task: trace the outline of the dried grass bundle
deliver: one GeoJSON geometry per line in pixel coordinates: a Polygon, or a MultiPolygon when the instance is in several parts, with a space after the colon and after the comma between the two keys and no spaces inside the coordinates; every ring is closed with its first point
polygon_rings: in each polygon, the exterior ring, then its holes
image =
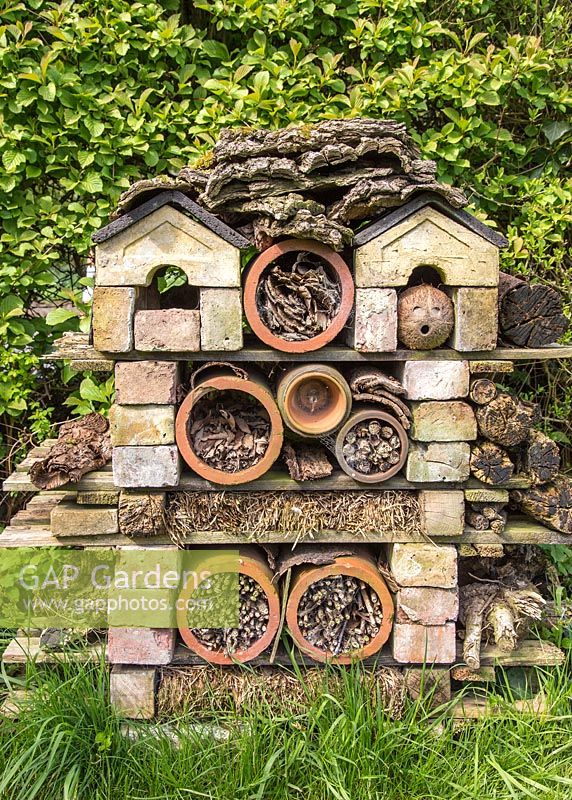
{"type": "Polygon", "coordinates": [[[179,492],[169,495],[165,517],[165,527],[172,540],[179,545],[192,543],[192,533],[202,531],[217,531],[244,536],[253,541],[259,536],[272,532],[295,535],[299,540],[327,531],[341,531],[365,538],[368,533],[382,531],[421,534],[421,518],[418,498],[415,492],[402,491],[342,492],[266,492],[179,492]]]}
{"type": "MultiPolygon", "coordinates": [[[[343,690],[343,676],[341,672],[319,668],[308,668],[304,673],[302,681],[291,671],[280,667],[260,667],[255,670],[236,667],[214,668],[210,666],[191,667],[163,667],[158,694],[158,714],[165,717],[191,713],[196,719],[207,719],[222,713],[237,714],[261,704],[274,713],[301,714],[327,692],[335,697],[341,697],[343,690]]],[[[382,707],[392,719],[400,719],[403,713],[406,693],[403,674],[395,668],[380,667],[359,673],[373,705],[382,707]]]]}

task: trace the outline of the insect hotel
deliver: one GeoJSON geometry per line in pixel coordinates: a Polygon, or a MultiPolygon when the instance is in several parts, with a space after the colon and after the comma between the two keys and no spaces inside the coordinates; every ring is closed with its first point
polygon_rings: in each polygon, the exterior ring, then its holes
{"type": "MultiPolygon", "coordinates": [[[[541,431],[538,408],[504,389],[516,361],[572,357],[572,348],[554,344],[567,330],[561,299],[551,287],[529,284],[499,271],[499,254],[507,239],[462,209],[467,200],[459,190],[437,183],[435,163],[423,160],[401,124],[356,118],[276,131],[223,131],[206,169],[184,169],[177,177],[140,181],[122,197],[115,219],[96,234],[92,337],[70,333],[57,342],[52,358],[70,360],[75,369],[114,370],[116,391],[108,422],[96,414],[65,424],[58,439],[36,448],[5,483],[5,490],[37,492],[0,537],[1,547],[240,548],[240,626],[231,629],[209,628],[109,628],[106,645],[113,703],[128,717],[152,718],[173,681],[188,681],[189,695],[222,674],[212,664],[237,670],[236,663],[287,671],[293,658],[308,669],[360,660],[380,679],[389,673],[415,696],[425,679],[437,684],[442,699],[461,683],[493,681],[496,665],[557,665],[563,658],[557,647],[526,635],[543,618],[545,561],[527,556],[531,544],[568,542],[572,529],[571,483],[559,475],[559,447],[541,431]]],[[[57,660],[57,651],[22,631],[3,655],[7,663],[38,655],[45,661],[57,660]]],[[[97,658],[103,644],[86,643],[87,656],[97,658]]]]}

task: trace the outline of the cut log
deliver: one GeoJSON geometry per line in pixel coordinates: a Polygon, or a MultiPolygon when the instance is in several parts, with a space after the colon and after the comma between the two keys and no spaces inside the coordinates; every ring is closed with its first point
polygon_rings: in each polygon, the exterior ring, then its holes
{"type": "Polygon", "coordinates": [[[495,599],[491,604],[486,616],[487,623],[492,626],[492,634],[496,645],[504,652],[510,652],[516,649],[518,638],[515,626],[516,624],[512,610],[508,603],[503,599],[495,599]]]}
{"type": "Polygon", "coordinates": [[[473,510],[466,510],[466,521],[469,526],[476,530],[482,531],[489,529],[489,522],[486,517],[482,514],[473,510]]]}
{"type": "Polygon", "coordinates": [[[499,284],[499,325],[501,338],[521,347],[540,347],[558,341],[568,329],[569,321],[564,314],[562,297],[554,288],[540,284],[531,284],[501,272],[499,284]]]}
{"type": "Polygon", "coordinates": [[[497,445],[491,442],[484,442],[474,446],[471,451],[470,469],[474,477],[486,484],[495,485],[501,485],[507,483],[512,476],[514,471],[514,466],[507,452],[497,445]]]}
{"type": "Polygon", "coordinates": [[[519,444],[527,438],[533,425],[539,418],[538,406],[531,404],[525,403],[505,393],[501,393],[485,405],[478,408],[475,413],[479,432],[485,439],[505,447],[511,447],[519,444]]]}
{"type": "Polygon", "coordinates": [[[514,491],[511,495],[512,499],[525,514],[555,530],[565,534],[572,534],[572,481],[564,476],[560,476],[549,484],[535,486],[525,490],[514,491]]]}
{"type": "Polygon", "coordinates": [[[484,583],[474,583],[460,588],[460,610],[459,619],[465,627],[465,632],[463,648],[463,659],[466,665],[472,669],[480,669],[480,655],[483,632],[484,616],[497,591],[497,587],[493,585],[484,583]]]}
{"type": "Polygon", "coordinates": [[[559,472],[561,460],[559,446],[543,432],[536,430],[531,430],[529,436],[522,449],[522,457],[521,470],[529,475],[531,480],[535,484],[543,484],[552,481],[559,472]]]}
{"type": "Polygon", "coordinates": [[[469,395],[471,400],[479,406],[488,404],[497,397],[498,391],[494,382],[485,378],[480,378],[475,380],[471,383],[469,395]]]}
{"type": "Polygon", "coordinates": [[[58,439],[46,458],[33,464],[30,470],[30,479],[39,489],[54,489],[71,482],[75,483],[85,474],[93,470],[100,469],[111,460],[112,451],[108,420],[100,414],[94,413],[66,422],[60,427],[58,439]]]}

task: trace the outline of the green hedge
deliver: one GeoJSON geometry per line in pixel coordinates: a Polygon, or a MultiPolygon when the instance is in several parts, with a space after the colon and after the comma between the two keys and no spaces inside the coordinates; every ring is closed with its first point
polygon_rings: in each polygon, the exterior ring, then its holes
{"type": "MultiPolygon", "coordinates": [[[[118,0],[3,2],[0,33],[0,157],[5,171],[0,177],[1,254],[0,259],[0,413],[7,445],[26,425],[43,434],[65,394],[61,376],[38,361],[53,335],[80,323],[70,312],[51,312],[47,323],[37,312],[37,301],[79,300],[92,233],[105,223],[120,193],[136,178],[177,170],[207,153],[222,125],[275,127],[341,116],[364,115],[395,118],[406,122],[425,156],[437,160],[440,178],[466,188],[474,213],[508,233],[510,246],[503,256],[503,268],[552,283],[570,295],[570,242],[565,239],[572,217],[572,183],[569,176],[572,137],[570,88],[566,84],[572,55],[572,16],[566,0],[330,0],[263,0],[135,3],[118,0]]],[[[549,384],[528,373],[518,373],[527,392],[543,392],[550,402],[550,428],[564,441],[572,394],[569,390],[557,399],[549,384]]],[[[107,404],[111,388],[90,380],[83,382],[80,410],[107,404]]]]}

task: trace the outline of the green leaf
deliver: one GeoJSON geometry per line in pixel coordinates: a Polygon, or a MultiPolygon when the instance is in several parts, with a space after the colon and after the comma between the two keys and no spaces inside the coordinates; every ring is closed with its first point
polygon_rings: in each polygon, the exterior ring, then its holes
{"type": "Polygon", "coordinates": [[[2,155],[2,161],[3,165],[8,172],[15,172],[20,165],[26,162],[25,156],[21,153],[15,150],[6,150],[2,155]]]}
{"type": "Polygon", "coordinates": [[[572,129],[569,123],[562,121],[554,121],[549,123],[545,123],[542,127],[542,131],[546,137],[550,145],[554,144],[559,139],[572,129]]]}
{"type": "Polygon", "coordinates": [[[491,91],[486,91],[481,94],[480,97],[481,102],[487,105],[495,106],[500,104],[500,99],[498,93],[495,91],[489,90],[491,91]]]}
{"type": "Polygon", "coordinates": [[[98,138],[104,133],[105,127],[103,123],[99,120],[95,120],[89,117],[84,121],[87,128],[93,138],[98,138]]]}
{"type": "Polygon", "coordinates": [[[94,382],[91,378],[87,377],[81,382],[79,392],[80,390],[80,395],[84,400],[88,400],[100,402],[106,402],[106,397],[104,393],[94,382]]]}
{"type": "Polygon", "coordinates": [[[80,185],[87,193],[92,194],[100,193],[103,189],[103,184],[101,179],[98,174],[93,172],[89,172],[81,181],[80,185]]]}
{"type": "Polygon", "coordinates": [[[77,157],[81,167],[84,168],[90,165],[94,160],[94,153],[88,151],[82,150],[78,150],[77,157]]]}
{"type": "Polygon", "coordinates": [[[49,326],[53,326],[61,324],[72,318],[77,316],[77,311],[63,308],[57,308],[51,310],[46,316],[45,321],[49,326]]]}

